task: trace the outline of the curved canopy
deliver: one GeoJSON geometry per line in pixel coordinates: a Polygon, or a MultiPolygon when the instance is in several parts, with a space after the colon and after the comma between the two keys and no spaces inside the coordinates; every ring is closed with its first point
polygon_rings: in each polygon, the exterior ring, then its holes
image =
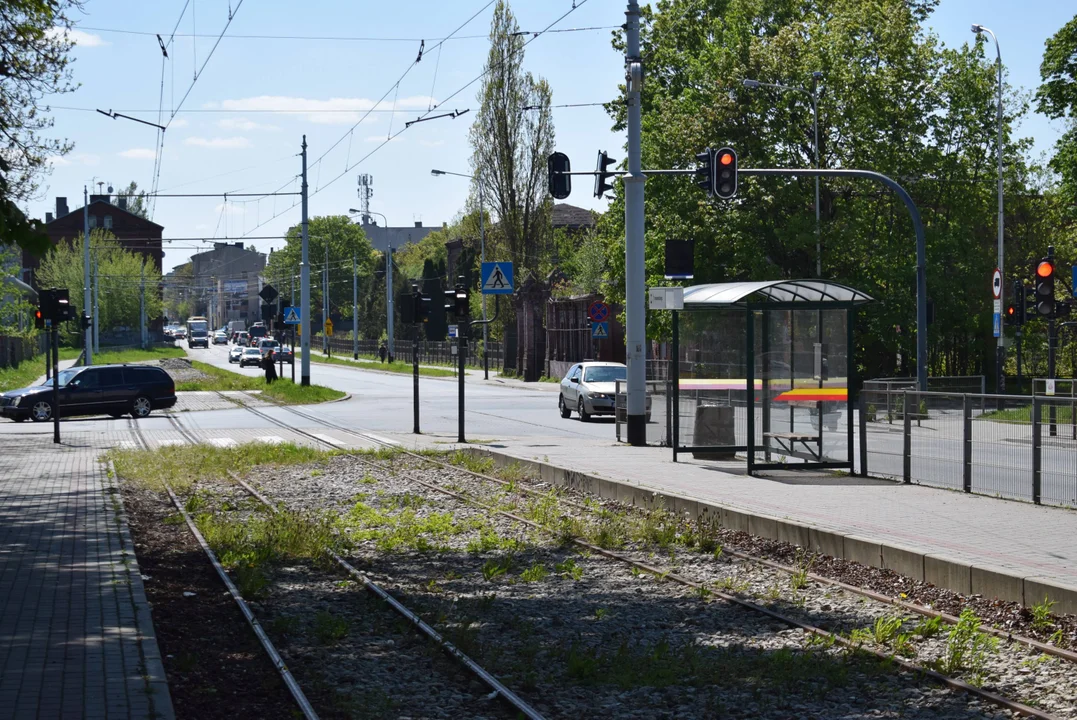
{"type": "Polygon", "coordinates": [[[796,280],[754,281],[709,284],[687,287],[684,291],[684,305],[697,307],[744,306],[749,304],[784,303],[798,303],[854,305],[870,302],[872,298],[859,290],[837,283],[811,279],[796,280]]]}

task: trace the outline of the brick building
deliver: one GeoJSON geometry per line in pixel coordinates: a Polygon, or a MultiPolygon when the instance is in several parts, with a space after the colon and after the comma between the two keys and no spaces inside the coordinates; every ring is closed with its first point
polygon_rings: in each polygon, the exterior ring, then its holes
{"type": "MultiPolygon", "coordinates": [[[[162,235],[163,227],[128,211],[125,197],[117,197],[115,205],[109,195],[89,195],[88,215],[90,230],[101,228],[109,231],[115,236],[121,248],[138,253],[152,261],[157,270],[161,271],[163,263],[162,235]]],[[[83,237],[85,232],[83,207],[69,211],[66,197],[57,197],[55,214],[46,212],[45,231],[53,245],[83,237]]],[[[40,258],[23,251],[22,263],[23,279],[36,288],[36,271],[40,264],[40,258]]]]}

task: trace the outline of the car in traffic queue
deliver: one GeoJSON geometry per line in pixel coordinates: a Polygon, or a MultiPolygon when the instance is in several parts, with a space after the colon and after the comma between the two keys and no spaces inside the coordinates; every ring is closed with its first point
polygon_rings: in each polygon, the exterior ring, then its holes
{"type": "Polygon", "coordinates": [[[255,347],[247,347],[249,348],[244,348],[238,362],[241,368],[245,367],[249,365],[261,366],[263,356],[260,350],[255,347]]]}
{"type": "Polygon", "coordinates": [[[228,340],[227,335],[223,330],[219,330],[214,334],[213,339],[213,344],[227,344],[228,340]]]}
{"type": "Polygon", "coordinates": [[[70,368],[59,372],[57,377],[59,413],[54,405],[53,388],[51,382],[45,385],[13,390],[0,394],[0,416],[18,422],[28,419],[37,422],[49,421],[56,413],[60,417],[107,414],[116,419],[128,414],[137,419],[148,417],[153,410],[172,407],[176,402],[175,384],[171,376],[158,366],[118,364],[70,368]]]}
{"type": "Polygon", "coordinates": [[[293,347],[286,345],[282,345],[274,350],[275,358],[290,364],[294,364],[295,357],[293,347]]]}
{"type": "MultiPolygon", "coordinates": [[[[583,362],[572,366],[560,383],[558,406],[562,418],[569,418],[572,412],[577,412],[581,421],[587,422],[595,415],[614,415],[616,406],[616,384],[619,379],[624,387],[628,371],[624,364],[611,362],[583,362]]],[[[646,421],[650,423],[651,409],[651,397],[647,395],[645,409],[646,421]]]]}
{"type": "Polygon", "coordinates": [[[280,343],[274,339],[266,337],[264,337],[259,340],[257,347],[263,356],[271,350],[277,352],[280,347],[280,343]]]}
{"type": "Polygon", "coordinates": [[[172,338],[175,340],[181,340],[186,338],[187,334],[186,328],[182,326],[178,326],[173,331],[172,338]]]}
{"type": "Polygon", "coordinates": [[[245,346],[249,345],[249,334],[245,331],[237,331],[234,336],[233,342],[240,345],[245,346]]]}
{"type": "Polygon", "coordinates": [[[239,345],[235,345],[229,349],[228,357],[229,363],[234,363],[239,362],[240,358],[245,350],[246,349],[239,345]]]}

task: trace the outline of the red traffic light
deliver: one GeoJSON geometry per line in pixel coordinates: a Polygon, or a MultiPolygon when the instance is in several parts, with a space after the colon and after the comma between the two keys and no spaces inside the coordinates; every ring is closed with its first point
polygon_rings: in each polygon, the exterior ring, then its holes
{"type": "Polygon", "coordinates": [[[1016,311],[1015,307],[1011,305],[1007,307],[1007,315],[1011,316],[1015,316],[1016,311]]]}
{"type": "Polygon", "coordinates": [[[719,163],[722,165],[729,165],[733,162],[734,158],[732,153],[726,152],[719,155],[719,163]]]}
{"type": "Polygon", "coordinates": [[[1053,263],[1046,261],[1042,261],[1038,264],[1036,272],[1039,277],[1043,278],[1047,278],[1054,274],[1054,269],[1053,263]]]}

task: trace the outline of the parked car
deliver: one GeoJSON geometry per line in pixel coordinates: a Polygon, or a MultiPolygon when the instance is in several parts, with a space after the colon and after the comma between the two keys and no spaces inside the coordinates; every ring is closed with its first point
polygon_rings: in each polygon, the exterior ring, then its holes
{"type": "Polygon", "coordinates": [[[244,348],[239,360],[239,364],[241,368],[250,365],[260,366],[262,361],[262,353],[258,348],[254,347],[244,348]]]}
{"type": "MultiPolygon", "coordinates": [[[[573,365],[561,381],[558,404],[559,410],[562,418],[569,418],[572,412],[577,412],[581,421],[589,421],[593,415],[614,415],[615,409],[617,380],[626,381],[627,368],[624,364],[609,362],[587,362],[573,365]]],[[[650,422],[651,408],[651,398],[647,395],[645,408],[646,422],[650,422]]]]}
{"type": "Polygon", "coordinates": [[[244,352],[244,348],[239,345],[234,345],[229,351],[229,356],[228,354],[229,362],[232,363],[239,362],[240,358],[244,352]]]}
{"type": "Polygon", "coordinates": [[[294,364],[294,352],[291,346],[283,345],[275,349],[275,357],[290,364],[294,364]]]}
{"type": "Polygon", "coordinates": [[[221,330],[215,333],[213,339],[213,344],[227,344],[228,339],[225,331],[221,330]]]}
{"type": "MultiPolygon", "coordinates": [[[[58,376],[59,417],[108,414],[115,418],[128,414],[135,418],[146,418],[152,410],[172,407],[176,403],[175,384],[171,377],[162,368],[143,365],[100,365],[62,370],[58,376]]],[[[28,418],[36,422],[51,420],[56,410],[53,403],[53,389],[51,384],[9,391],[0,395],[0,416],[21,422],[28,418]]]]}

